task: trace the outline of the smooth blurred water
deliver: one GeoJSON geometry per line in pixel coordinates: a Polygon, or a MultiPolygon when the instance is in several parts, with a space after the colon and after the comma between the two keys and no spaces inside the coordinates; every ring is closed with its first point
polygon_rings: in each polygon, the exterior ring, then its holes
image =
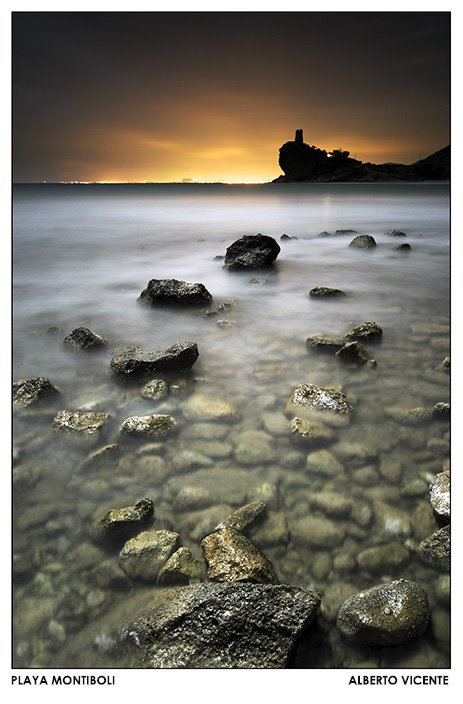
{"type": "MultiPolygon", "coordinates": [[[[67,409],[97,404],[116,420],[110,442],[117,442],[117,421],[150,408],[137,391],[121,389],[108,374],[108,362],[117,347],[133,343],[147,350],[163,350],[179,340],[196,340],[201,355],[192,372],[201,379],[201,391],[230,400],[240,409],[244,421],[233,432],[262,428],[261,415],[268,410],[282,413],[293,386],[303,382],[342,387],[356,396],[359,411],[355,427],[346,430],[346,439],[372,441],[387,449],[386,435],[405,433],[399,426],[392,430],[382,411],[384,406],[409,408],[448,400],[448,375],[435,370],[450,351],[445,337],[416,332],[417,323],[449,323],[449,185],[427,184],[279,184],[260,186],[195,185],[15,185],[13,207],[13,268],[14,378],[46,376],[63,391],[67,409]],[[375,321],[384,329],[383,342],[369,350],[378,362],[378,370],[353,371],[332,358],[315,356],[305,348],[306,337],[318,334],[342,334],[363,321],[375,321]],[[201,312],[147,308],[136,302],[141,291],[152,278],[173,278],[203,283],[213,296],[215,304],[234,302],[229,311],[206,317],[201,312]],[[237,238],[259,232],[276,238],[282,249],[271,272],[227,272],[218,256],[237,238]],[[63,336],[82,324],[112,341],[109,350],[98,354],[68,353],[62,347],[63,336]],[[373,235],[378,245],[372,252],[348,248],[353,235],[317,237],[323,230],[333,233],[340,228],[373,235]],[[343,299],[319,300],[307,296],[315,285],[342,289],[347,295],[343,299]],[[394,249],[403,241],[412,245],[409,254],[394,249]],[[388,233],[395,229],[405,231],[407,238],[392,238],[388,233]],[[233,325],[222,328],[216,324],[222,317],[233,325]]],[[[30,541],[49,541],[41,571],[58,559],[65,564],[65,550],[56,546],[60,538],[75,548],[90,512],[104,501],[122,506],[134,492],[149,495],[150,487],[137,480],[121,489],[74,480],[68,535],[30,532],[30,541]]],[[[67,484],[80,453],[72,449],[59,477],[52,461],[64,462],[47,437],[39,444],[44,425],[31,418],[16,422],[15,442],[23,451],[23,462],[42,454],[50,464],[53,481],[45,482],[48,501],[68,501],[67,484]]],[[[279,438],[272,466],[247,467],[247,471],[276,482],[281,496],[278,508],[289,518],[298,513],[297,489],[285,480],[285,442],[279,438]]],[[[340,577],[335,571],[318,585],[311,571],[293,567],[301,556],[295,551],[291,559],[276,551],[273,560],[287,582],[320,588],[340,577]]],[[[424,452],[434,432],[441,439],[442,430],[410,430],[418,433],[415,445],[417,477],[421,460],[431,466],[434,455],[424,452]]],[[[412,513],[423,499],[400,498],[400,489],[415,477],[405,469],[401,484],[388,492],[402,509],[412,513]]],[[[46,636],[43,640],[19,660],[20,664],[52,661],[46,636]]],[[[43,499],[43,495],[17,499],[16,518],[43,499]]],[[[155,489],[175,529],[176,517],[170,495],[155,489]]],[[[18,604],[35,597],[35,581],[18,588],[18,604]]],[[[214,458],[216,467],[233,468],[235,460],[214,458]]],[[[430,582],[438,578],[430,569],[416,566],[430,582]]],[[[366,586],[358,574],[348,576],[362,588],[366,586]]],[[[171,406],[181,415],[181,397],[171,406]]],[[[19,545],[24,540],[25,529],[17,529],[19,545]]],[[[447,649],[430,638],[437,653],[447,649]]],[[[323,667],[340,666],[328,658],[323,667]]],[[[184,536],[200,554],[199,544],[184,536]]],[[[61,610],[67,598],[57,597],[61,610]]],[[[61,577],[64,592],[69,577],[61,577]]],[[[20,640],[29,632],[23,627],[20,640]]]]}

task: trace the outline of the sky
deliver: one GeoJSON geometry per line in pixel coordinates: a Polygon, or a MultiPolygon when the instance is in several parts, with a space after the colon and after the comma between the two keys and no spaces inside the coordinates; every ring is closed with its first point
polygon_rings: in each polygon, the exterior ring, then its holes
{"type": "Polygon", "coordinates": [[[304,142],[325,149],[345,148],[360,161],[413,163],[450,143],[450,12],[107,12],[25,12],[12,12],[13,178],[15,182],[70,181],[202,181],[267,182],[279,176],[278,147],[294,138],[295,129],[304,129],[304,142]]]}

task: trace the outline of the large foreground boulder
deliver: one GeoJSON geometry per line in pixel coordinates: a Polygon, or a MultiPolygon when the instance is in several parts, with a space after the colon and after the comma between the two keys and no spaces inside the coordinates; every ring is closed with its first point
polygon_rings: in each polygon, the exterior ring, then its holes
{"type": "Polygon", "coordinates": [[[190,370],[199,355],[197,344],[191,341],[180,341],[164,351],[144,352],[141,348],[134,346],[119,351],[112,359],[110,363],[110,371],[117,376],[128,381],[146,377],[155,373],[166,373],[190,370]]]}
{"type": "Polygon", "coordinates": [[[210,305],[213,300],[212,296],[202,283],[190,283],[174,279],[169,279],[159,280],[153,279],[148,282],[146,287],[141,293],[138,300],[151,306],[158,305],[210,305]]]}
{"type": "Polygon", "coordinates": [[[407,642],[424,634],[428,624],[430,613],[426,592],[418,583],[408,580],[400,579],[385,584],[381,584],[355,594],[347,599],[340,608],[337,617],[337,626],[345,638],[349,642],[360,645],[387,646],[398,645],[407,642]]]}
{"type": "Polygon", "coordinates": [[[280,251],[280,247],[274,238],[260,234],[252,236],[245,236],[234,242],[227,248],[224,261],[224,267],[230,270],[253,269],[267,267],[273,263],[277,257],[280,251]]]}
{"type": "Polygon", "coordinates": [[[208,583],[159,590],[155,595],[148,609],[125,627],[119,634],[138,647],[133,665],[138,668],[284,668],[298,640],[316,615],[320,602],[320,594],[309,590],[281,585],[238,583],[214,584],[208,583]]]}

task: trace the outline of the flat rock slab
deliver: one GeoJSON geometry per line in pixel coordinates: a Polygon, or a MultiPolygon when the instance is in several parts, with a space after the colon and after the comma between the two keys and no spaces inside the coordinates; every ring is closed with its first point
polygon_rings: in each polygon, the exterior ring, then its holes
{"type": "Polygon", "coordinates": [[[197,344],[191,341],[179,341],[165,351],[146,352],[135,346],[123,349],[114,356],[110,363],[110,371],[117,376],[128,381],[157,373],[165,373],[190,370],[199,355],[197,344]]]}
{"type": "Polygon", "coordinates": [[[158,280],[154,279],[149,281],[146,287],[141,293],[138,300],[151,306],[158,305],[187,305],[191,306],[204,305],[210,305],[213,300],[212,296],[203,284],[199,283],[189,283],[184,281],[173,279],[158,280]]]}
{"type": "Polygon", "coordinates": [[[274,238],[266,235],[259,234],[252,236],[245,236],[234,242],[227,248],[224,261],[225,268],[229,270],[257,269],[271,265],[277,257],[280,251],[280,247],[274,238]]]}
{"type": "Polygon", "coordinates": [[[208,578],[213,581],[227,582],[246,581],[257,583],[278,583],[279,581],[272,564],[265,554],[260,551],[251,541],[234,528],[224,528],[205,537],[202,542],[202,546],[205,558],[208,565],[208,578]]]}
{"type": "Polygon", "coordinates": [[[133,666],[147,668],[285,668],[298,640],[314,619],[320,604],[320,594],[310,590],[282,585],[267,585],[245,583],[223,584],[208,583],[160,590],[155,596],[148,609],[132,621],[120,632],[120,636],[138,647],[133,666]]]}
{"type": "Polygon", "coordinates": [[[334,352],[338,350],[348,342],[347,336],[333,335],[317,335],[306,338],[306,346],[311,349],[318,351],[334,352]]]}
{"type": "Polygon", "coordinates": [[[402,579],[372,587],[355,594],[347,599],[340,607],[337,618],[337,626],[346,640],[357,645],[392,646],[408,642],[424,634],[427,628],[430,614],[427,596],[425,591],[417,582],[402,579]]]}

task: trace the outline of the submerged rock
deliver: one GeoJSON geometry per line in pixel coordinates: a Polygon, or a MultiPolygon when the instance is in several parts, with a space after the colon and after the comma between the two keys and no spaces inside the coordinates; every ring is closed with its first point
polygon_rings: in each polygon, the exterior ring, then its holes
{"type": "Polygon", "coordinates": [[[95,350],[104,347],[109,343],[104,338],[86,327],[80,327],[71,331],[71,333],[64,338],[63,345],[67,348],[73,350],[95,350]]]}
{"type": "Polygon", "coordinates": [[[40,376],[34,378],[20,379],[13,382],[13,406],[25,408],[33,405],[46,404],[56,401],[61,397],[61,393],[50,381],[47,377],[40,376]]]}
{"type": "Polygon", "coordinates": [[[132,416],[126,419],[122,424],[120,428],[121,434],[133,437],[145,437],[164,438],[174,434],[177,430],[177,422],[172,416],[164,414],[152,414],[154,415],[136,416],[132,416]]]}
{"type": "Polygon", "coordinates": [[[62,433],[71,439],[79,441],[90,442],[97,442],[109,418],[109,414],[98,412],[63,411],[58,412],[54,419],[52,424],[53,430],[62,433]]]}
{"type": "Polygon", "coordinates": [[[128,539],[152,522],[154,515],[154,502],[150,499],[144,498],[133,506],[121,508],[115,508],[108,511],[102,518],[96,517],[91,529],[91,534],[92,538],[99,541],[118,542],[128,539]]]}
{"type": "Polygon", "coordinates": [[[335,288],[331,288],[322,286],[312,288],[309,292],[309,295],[312,297],[329,298],[336,297],[341,297],[346,295],[344,291],[335,288]]]}
{"type": "Polygon", "coordinates": [[[256,269],[269,266],[274,262],[280,251],[280,247],[274,238],[261,234],[251,236],[245,236],[237,240],[228,247],[225,255],[224,266],[229,270],[252,269],[256,269]]]}
{"type": "Polygon", "coordinates": [[[316,516],[309,515],[295,521],[290,525],[291,539],[296,545],[312,548],[330,549],[341,545],[346,535],[344,527],[340,523],[316,516]]]}
{"type": "Polygon", "coordinates": [[[193,394],[186,400],[182,406],[183,415],[189,420],[196,422],[209,421],[216,421],[235,422],[239,420],[240,416],[235,406],[231,403],[223,399],[205,394],[193,394]]]}
{"type": "Polygon", "coordinates": [[[166,530],[151,530],[140,533],[126,543],[123,547],[119,555],[119,563],[122,568],[130,577],[141,579],[145,581],[156,581],[160,571],[169,557],[174,553],[178,546],[180,541],[180,537],[177,533],[166,530]]]}
{"type": "Polygon", "coordinates": [[[146,287],[140,295],[138,300],[143,302],[151,306],[162,304],[177,305],[210,305],[213,300],[212,296],[202,283],[190,283],[174,279],[169,279],[159,280],[153,279],[148,282],[146,287]]]}
{"type": "Polygon", "coordinates": [[[394,250],[405,252],[409,252],[412,249],[410,244],[408,243],[403,243],[394,247],[394,250]]]}
{"type": "Polygon", "coordinates": [[[405,237],[408,235],[402,231],[395,229],[388,233],[388,234],[393,237],[405,237]]]}
{"type": "Polygon", "coordinates": [[[366,349],[357,341],[353,341],[347,343],[334,354],[343,362],[358,365],[365,365],[369,367],[377,367],[377,361],[371,358],[366,349]]]}
{"type": "Polygon", "coordinates": [[[416,552],[422,561],[442,571],[447,572],[450,568],[450,525],[447,525],[435,532],[430,536],[424,539],[419,545],[416,552]]]}
{"type": "Polygon", "coordinates": [[[296,417],[291,420],[290,427],[291,437],[295,442],[311,446],[317,446],[329,444],[336,440],[336,434],[334,430],[324,425],[315,423],[312,421],[296,417]]]}
{"type": "Polygon", "coordinates": [[[160,372],[164,373],[189,370],[196,361],[199,355],[197,344],[191,341],[180,341],[164,351],[150,352],[144,352],[141,348],[134,346],[120,351],[113,357],[110,363],[110,371],[117,376],[126,380],[130,380],[160,372]]]}
{"type": "Polygon", "coordinates": [[[286,666],[298,639],[314,619],[320,603],[320,594],[309,590],[281,585],[238,583],[216,584],[211,583],[165,589],[156,593],[148,609],[127,625],[120,634],[138,645],[138,650],[133,667],[153,668],[282,668],[286,666]]]}
{"type": "Polygon", "coordinates": [[[169,387],[166,381],[162,379],[152,379],[143,386],[141,393],[144,398],[156,400],[161,400],[165,398],[169,395],[169,387]]]}
{"type": "Polygon", "coordinates": [[[357,562],[362,571],[374,574],[386,575],[395,573],[406,565],[410,560],[410,553],[400,542],[390,542],[384,544],[367,548],[357,555],[357,562]]]}
{"type": "Polygon", "coordinates": [[[201,544],[208,567],[208,579],[213,581],[226,582],[244,581],[258,583],[269,583],[274,584],[279,582],[273,566],[269,559],[247,538],[233,527],[222,529],[204,538],[201,544]]]}
{"type": "Polygon", "coordinates": [[[309,453],[306,462],[306,468],[309,474],[314,474],[329,477],[336,477],[344,474],[344,467],[331,452],[325,449],[321,449],[309,453]]]}
{"type": "Polygon", "coordinates": [[[434,511],[439,517],[450,520],[450,473],[445,471],[435,475],[429,487],[431,505],[434,511]]]}
{"type": "Polygon", "coordinates": [[[335,352],[345,345],[348,340],[345,336],[333,335],[315,335],[317,336],[312,336],[306,339],[306,346],[313,349],[320,351],[335,352]]]}
{"type": "Polygon", "coordinates": [[[336,624],[345,639],[354,644],[378,646],[393,646],[408,642],[424,634],[428,625],[430,614],[427,596],[425,591],[418,583],[402,579],[394,581],[372,587],[351,596],[343,603],[338,612],[336,624]]]}
{"type": "Polygon", "coordinates": [[[337,389],[333,388],[319,386],[309,383],[304,383],[295,387],[286,406],[287,413],[300,412],[301,409],[322,414],[333,414],[343,416],[348,420],[352,414],[354,409],[348,401],[346,395],[337,389]]]}

